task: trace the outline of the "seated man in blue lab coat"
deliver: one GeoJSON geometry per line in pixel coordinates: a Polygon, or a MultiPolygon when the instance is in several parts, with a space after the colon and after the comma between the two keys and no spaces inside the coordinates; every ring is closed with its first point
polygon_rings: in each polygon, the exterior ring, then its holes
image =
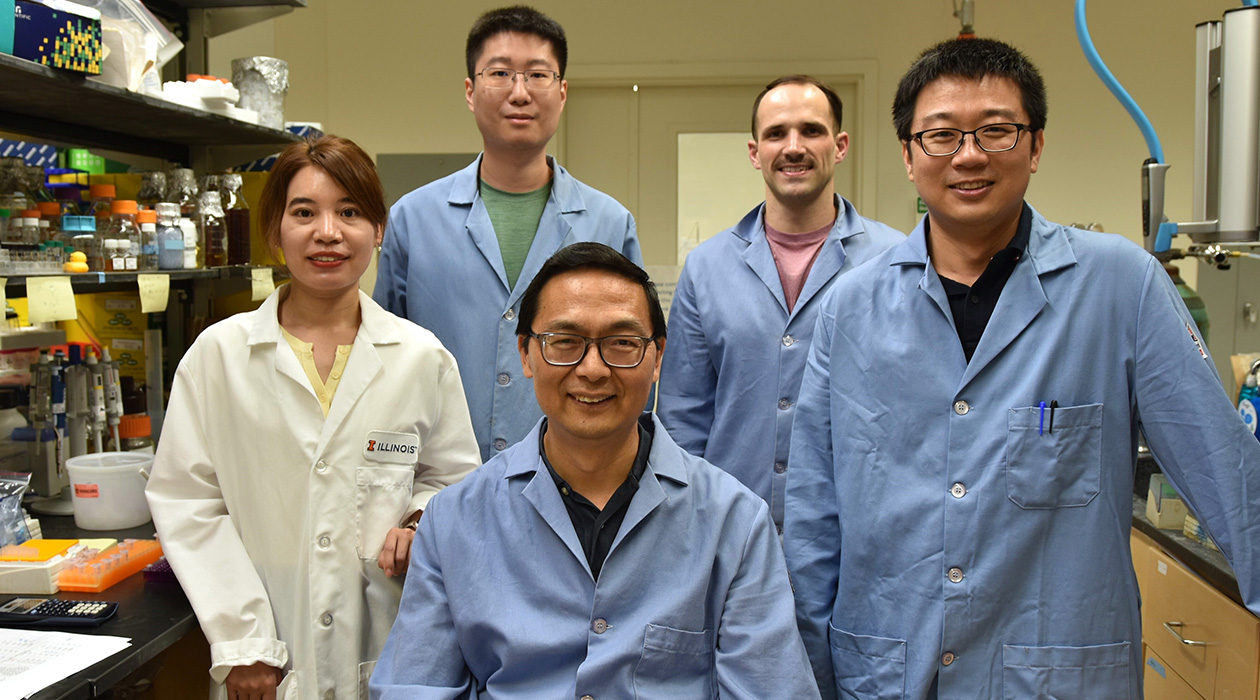
{"type": "Polygon", "coordinates": [[[658,415],[679,445],[731,473],[770,504],[775,526],[782,527],[790,437],[800,383],[822,295],[838,277],[905,238],[904,234],[858,215],[852,204],[835,192],[833,173],[848,151],[849,135],[841,129],[842,103],[832,89],[812,76],[795,75],[773,80],[754,100],[749,158],[765,179],[765,200],[735,225],[701,244],[688,255],[671,304],[668,348],[663,362],[658,415]]]}
{"type": "Polygon", "coordinates": [[[555,133],[567,96],[567,40],[561,25],[530,7],[516,6],[489,11],[476,20],[467,38],[465,96],[483,140],[483,153],[466,168],[402,196],[390,211],[373,297],[381,306],[432,331],[457,360],[483,462],[522,438],[541,416],[527,378],[521,374],[514,333],[521,296],[542,264],[561,247],[579,241],[599,241],[643,264],[633,216],[614,199],[579,182],[546,153],[546,145],[555,133]]]}
{"type": "Polygon", "coordinates": [[[1249,609],[1260,612],[1260,446],[1233,410],[1186,308],[1160,262],[1122,236],[1081,231],[1049,222],[1023,200],[1043,151],[1047,108],[1043,80],[1024,54],[999,41],[973,39],[944,42],[923,53],[900,82],[892,111],[907,171],[928,211],[907,240],[837,281],[823,305],[800,395],[787,490],[785,548],[795,590],[800,628],[824,697],[1125,699],[1141,697],[1142,654],[1138,591],[1130,556],[1131,502],[1139,429],[1168,476],[1230,559],[1249,609]]]}
{"type": "Polygon", "coordinates": [[[601,243],[580,243],[562,249],[543,266],[523,297],[518,330],[520,361],[545,416],[524,439],[433,499],[420,522],[400,610],[370,684],[375,700],[459,698],[818,698],[815,682],[795,625],[792,592],[767,504],[727,474],[676,446],[660,423],[642,409],[659,371],[666,327],[653,283],[633,262],[601,243]]]}

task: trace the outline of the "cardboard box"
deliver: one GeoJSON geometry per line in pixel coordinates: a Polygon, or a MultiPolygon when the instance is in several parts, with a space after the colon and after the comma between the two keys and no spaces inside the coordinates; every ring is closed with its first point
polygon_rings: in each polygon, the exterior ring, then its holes
{"type": "Polygon", "coordinates": [[[99,10],[64,0],[16,0],[13,4],[13,55],[53,68],[93,75],[100,75],[103,55],[101,37],[101,18],[99,10]]]}
{"type": "Polygon", "coordinates": [[[1147,499],[1146,516],[1158,529],[1181,529],[1189,512],[1180,497],[1168,482],[1166,476],[1162,474],[1152,474],[1147,499]]]}

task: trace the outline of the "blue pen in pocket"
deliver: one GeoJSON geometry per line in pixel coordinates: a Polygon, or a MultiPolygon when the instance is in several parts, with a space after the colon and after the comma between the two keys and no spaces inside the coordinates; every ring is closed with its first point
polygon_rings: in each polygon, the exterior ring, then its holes
{"type": "Polygon", "coordinates": [[[1040,409],[1039,424],[1039,435],[1044,435],[1045,415],[1046,403],[1042,400],[1039,405],[1040,409]]]}

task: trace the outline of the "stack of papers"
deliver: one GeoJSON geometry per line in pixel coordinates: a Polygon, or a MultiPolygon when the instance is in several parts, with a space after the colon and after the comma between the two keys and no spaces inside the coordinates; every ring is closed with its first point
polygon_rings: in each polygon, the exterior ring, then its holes
{"type": "Polygon", "coordinates": [[[29,696],[130,646],[130,638],[75,634],[61,632],[12,629],[0,629],[0,698],[18,700],[29,696]]]}

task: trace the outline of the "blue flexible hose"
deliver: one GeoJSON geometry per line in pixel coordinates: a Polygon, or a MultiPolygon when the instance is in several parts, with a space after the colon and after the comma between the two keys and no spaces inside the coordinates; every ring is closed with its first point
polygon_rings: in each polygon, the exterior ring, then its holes
{"type": "MultiPolygon", "coordinates": [[[[1125,90],[1104,63],[1095,48],[1089,34],[1086,21],[1086,0],[1076,0],[1075,23],[1078,40],[1085,55],[1091,66],[1106,86],[1120,102],[1137,124],[1146,142],[1152,159],[1160,164],[1165,162],[1161,143],[1150,121],[1130,95],[1125,90]]],[[[1260,0],[1249,0],[1253,4],[1260,0]]]]}

